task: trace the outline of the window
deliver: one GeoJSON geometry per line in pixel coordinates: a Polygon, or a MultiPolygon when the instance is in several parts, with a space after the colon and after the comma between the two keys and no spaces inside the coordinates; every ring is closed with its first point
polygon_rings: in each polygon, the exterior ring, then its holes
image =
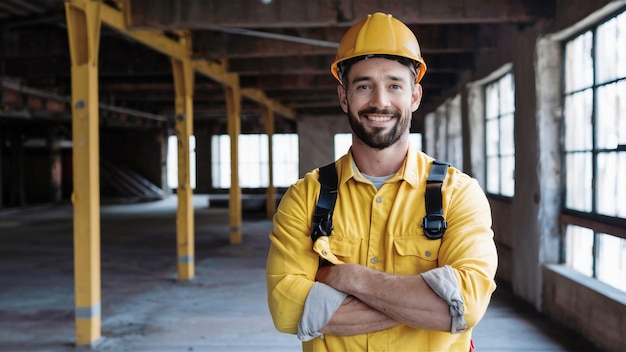
{"type": "Polygon", "coordinates": [[[485,148],[486,156],[486,189],[488,193],[509,197],[514,195],[515,182],[514,178],[515,166],[514,121],[515,104],[514,99],[514,82],[512,73],[508,73],[495,81],[485,86],[485,132],[486,144],[485,148]]]}
{"type": "Polygon", "coordinates": [[[564,213],[569,215],[566,222],[564,260],[565,264],[589,276],[626,291],[626,241],[623,229],[626,217],[626,183],[622,181],[626,171],[626,45],[626,13],[622,12],[564,43],[563,142],[564,183],[565,189],[563,202],[564,213]],[[615,233],[606,233],[606,224],[610,230],[615,228],[615,233]]]}
{"type": "MultiPolygon", "coordinates": [[[[243,188],[265,188],[269,186],[269,155],[267,134],[240,134],[239,139],[239,185],[243,188]]],[[[298,139],[297,134],[273,134],[273,174],[275,187],[288,187],[298,179],[298,139]]],[[[230,173],[230,135],[213,135],[212,140],[212,184],[214,188],[230,188],[231,184],[230,173]]]]}
{"type": "MultiPolygon", "coordinates": [[[[334,153],[335,161],[347,153],[352,144],[352,133],[340,133],[334,135],[334,153]]],[[[422,147],[422,137],[421,133],[409,133],[409,140],[412,146],[420,151],[422,147]]]]}
{"type": "Polygon", "coordinates": [[[462,123],[460,101],[460,95],[450,99],[436,109],[435,113],[431,113],[427,114],[425,122],[425,128],[433,138],[428,138],[428,151],[431,156],[440,160],[449,162],[453,166],[461,170],[463,169],[463,148],[462,123]]]}
{"type": "MultiPolygon", "coordinates": [[[[167,179],[168,187],[172,189],[178,188],[178,156],[177,137],[174,135],[168,137],[167,160],[167,179]]],[[[190,161],[190,184],[192,189],[196,189],[196,164],[195,141],[195,136],[190,136],[189,139],[190,161]]]]}

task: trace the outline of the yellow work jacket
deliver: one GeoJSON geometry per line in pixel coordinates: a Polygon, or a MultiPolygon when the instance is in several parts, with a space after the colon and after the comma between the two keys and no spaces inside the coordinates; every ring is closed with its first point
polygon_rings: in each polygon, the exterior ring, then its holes
{"type": "MultiPolygon", "coordinates": [[[[341,261],[355,263],[389,273],[400,275],[416,275],[434,268],[449,265],[453,268],[465,302],[465,318],[469,328],[466,333],[456,334],[418,329],[402,324],[382,331],[352,336],[326,335],[303,343],[303,351],[451,351],[468,352],[470,347],[471,329],[484,315],[495,287],[494,278],[497,266],[497,255],[492,233],[490,208],[484,193],[476,181],[454,168],[449,168],[443,186],[442,195],[444,214],[449,226],[441,240],[426,239],[421,226],[425,211],[424,191],[433,158],[410,147],[402,168],[378,190],[356,168],[350,152],[336,162],[339,181],[338,196],[333,215],[333,230],[329,240],[332,251],[341,261]]],[[[268,305],[275,325],[279,331],[295,334],[309,290],[314,283],[320,256],[312,250],[311,224],[320,188],[318,180],[319,170],[315,169],[290,187],[282,199],[274,218],[274,228],[270,234],[271,244],[267,264],[268,305]]]]}

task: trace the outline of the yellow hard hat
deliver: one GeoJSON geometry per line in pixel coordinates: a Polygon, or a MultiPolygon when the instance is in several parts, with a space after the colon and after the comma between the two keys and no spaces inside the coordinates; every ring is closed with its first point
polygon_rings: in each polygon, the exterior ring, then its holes
{"type": "Polygon", "coordinates": [[[333,75],[339,82],[343,84],[340,74],[340,70],[338,66],[342,61],[362,56],[381,55],[387,55],[401,57],[409,59],[415,63],[416,70],[416,84],[420,81],[425,73],[426,69],[426,65],[421,55],[419,44],[415,35],[406,25],[389,14],[379,13],[375,13],[369,15],[364,19],[355,24],[346,32],[341,41],[338,48],[335,60],[331,66],[331,71],[333,75]]]}

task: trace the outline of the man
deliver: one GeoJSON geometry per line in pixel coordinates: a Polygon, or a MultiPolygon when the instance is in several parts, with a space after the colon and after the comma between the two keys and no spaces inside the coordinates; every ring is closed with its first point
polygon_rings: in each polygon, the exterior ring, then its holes
{"type": "Polygon", "coordinates": [[[472,351],[471,330],[484,314],[495,286],[494,280],[497,264],[497,255],[493,238],[489,205],[484,194],[475,180],[453,168],[447,169],[441,192],[444,216],[449,224],[442,238],[428,239],[422,227],[425,210],[424,194],[433,159],[409,146],[408,138],[412,113],[420,104],[422,92],[419,82],[426,71],[417,40],[409,28],[390,15],[375,13],[351,27],[342,39],[331,71],[339,82],[338,92],[339,100],[353,130],[351,151],[335,162],[338,178],[338,195],[332,218],[333,229],[329,236],[321,236],[313,246],[311,235],[311,225],[320,189],[318,168],[289,188],[282,200],[275,216],[267,265],[268,303],[275,325],[279,331],[296,334],[303,342],[303,351],[472,351]]]}

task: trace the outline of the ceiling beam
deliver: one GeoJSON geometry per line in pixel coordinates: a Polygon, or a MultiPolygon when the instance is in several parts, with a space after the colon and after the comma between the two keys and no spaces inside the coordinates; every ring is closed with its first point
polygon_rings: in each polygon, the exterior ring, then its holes
{"type": "MultiPolygon", "coordinates": [[[[356,0],[274,0],[267,4],[254,0],[161,0],[157,2],[150,0],[126,0],[130,7],[129,28],[158,30],[179,29],[251,28],[300,27],[319,27],[338,26],[347,27],[369,14],[378,11],[392,14],[406,24],[417,23],[421,24],[470,23],[531,22],[535,19],[532,6],[540,0],[524,0],[404,0],[400,1],[356,0]]],[[[553,3],[553,0],[543,0],[544,3],[553,3]]]]}
{"type": "MultiPolygon", "coordinates": [[[[171,37],[160,31],[150,30],[129,30],[126,25],[123,12],[103,3],[101,10],[101,14],[103,23],[147,46],[172,58],[183,60],[190,58],[191,53],[186,46],[171,37]]],[[[233,81],[238,79],[237,74],[227,72],[223,63],[204,61],[193,61],[193,67],[195,71],[228,86],[233,86],[238,83],[233,81]]],[[[272,102],[271,107],[274,111],[280,114],[288,113],[287,117],[295,118],[295,113],[290,109],[281,106],[278,103],[272,102]]],[[[246,96],[244,93],[243,96],[254,100],[257,96],[246,96]]]]}

